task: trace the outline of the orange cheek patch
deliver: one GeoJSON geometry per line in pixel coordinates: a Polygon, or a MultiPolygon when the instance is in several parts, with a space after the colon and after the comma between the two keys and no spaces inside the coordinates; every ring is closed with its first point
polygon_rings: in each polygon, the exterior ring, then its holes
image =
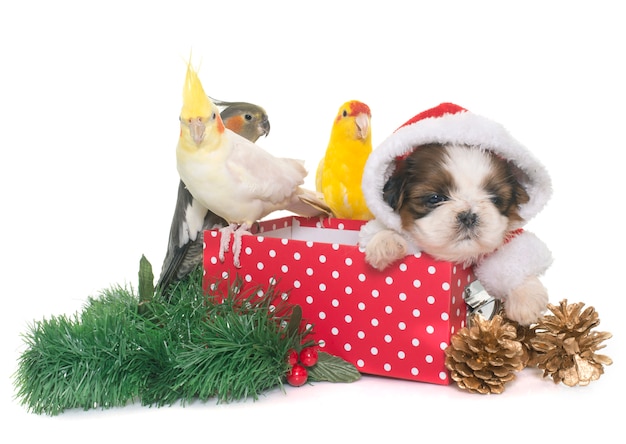
{"type": "Polygon", "coordinates": [[[238,133],[240,133],[241,130],[243,125],[243,118],[240,116],[234,116],[224,121],[225,126],[232,131],[238,133]]]}

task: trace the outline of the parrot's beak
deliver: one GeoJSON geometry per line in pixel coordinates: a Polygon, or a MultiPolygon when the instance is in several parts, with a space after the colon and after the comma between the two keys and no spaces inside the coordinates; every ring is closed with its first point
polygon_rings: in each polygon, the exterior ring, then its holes
{"type": "Polygon", "coordinates": [[[359,114],[358,114],[355,120],[356,121],[357,129],[357,134],[360,139],[365,139],[367,136],[369,128],[369,119],[366,113],[361,113],[359,114]]]}
{"type": "Polygon", "coordinates": [[[204,140],[204,135],[206,126],[204,122],[200,118],[196,118],[191,120],[188,125],[189,126],[190,134],[195,143],[198,145],[204,140]]]}
{"type": "Polygon", "coordinates": [[[268,119],[266,118],[265,118],[261,121],[260,126],[262,130],[262,135],[266,136],[269,135],[270,129],[270,124],[268,119]]]}

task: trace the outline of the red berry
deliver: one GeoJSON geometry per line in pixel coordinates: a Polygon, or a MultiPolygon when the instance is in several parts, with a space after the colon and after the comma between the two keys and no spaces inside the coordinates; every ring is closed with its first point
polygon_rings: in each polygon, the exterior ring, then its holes
{"type": "Polygon", "coordinates": [[[300,353],[299,357],[301,362],[305,367],[309,367],[314,366],[317,362],[318,358],[318,354],[317,350],[313,347],[305,347],[300,353]]]}
{"type": "Polygon", "coordinates": [[[298,354],[296,350],[294,349],[290,349],[288,353],[288,362],[290,366],[292,366],[298,363],[298,354]]]}
{"type": "Polygon", "coordinates": [[[303,385],[307,382],[308,374],[306,368],[298,364],[294,364],[287,374],[287,381],[290,385],[298,387],[303,385]]]}

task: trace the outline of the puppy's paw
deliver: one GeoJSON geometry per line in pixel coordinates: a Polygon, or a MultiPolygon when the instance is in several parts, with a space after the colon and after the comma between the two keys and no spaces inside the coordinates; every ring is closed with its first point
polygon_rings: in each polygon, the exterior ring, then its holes
{"type": "Polygon", "coordinates": [[[508,318],[522,325],[529,325],[539,320],[542,315],[546,311],[549,300],[547,290],[536,276],[531,276],[525,280],[522,284],[511,291],[508,295],[505,302],[505,310],[508,318]]]}
{"type": "Polygon", "coordinates": [[[407,255],[407,244],[403,237],[396,232],[391,230],[381,230],[373,236],[366,246],[365,251],[365,261],[378,270],[383,270],[395,261],[407,255]]]}

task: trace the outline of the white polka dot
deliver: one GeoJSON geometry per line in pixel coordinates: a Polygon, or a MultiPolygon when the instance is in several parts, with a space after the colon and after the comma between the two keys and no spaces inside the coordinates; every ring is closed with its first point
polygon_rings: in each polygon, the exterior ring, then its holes
{"type": "Polygon", "coordinates": [[[281,239],[281,244],[283,245],[287,245],[288,243],[288,239],[284,238],[281,239]]]}
{"type": "Polygon", "coordinates": [[[461,279],[458,279],[457,282],[457,287],[460,287],[461,285],[461,279]]]}
{"type": "Polygon", "coordinates": [[[287,273],[289,269],[287,265],[283,265],[281,266],[281,270],[283,273],[287,273]]]}
{"type": "Polygon", "coordinates": [[[411,373],[413,376],[417,376],[419,374],[419,370],[417,368],[413,367],[412,369],[411,367],[411,373]]]}
{"type": "Polygon", "coordinates": [[[434,296],[430,295],[426,298],[427,303],[431,305],[435,303],[435,299],[434,296]]]}
{"type": "Polygon", "coordinates": [[[343,230],[345,227],[343,223],[339,223],[338,225],[338,229],[343,230]]]}
{"type": "Polygon", "coordinates": [[[416,347],[420,345],[420,342],[418,338],[414,338],[411,340],[411,344],[416,347]]]}
{"type": "Polygon", "coordinates": [[[270,305],[269,307],[269,311],[271,312],[275,311],[275,307],[276,308],[274,305],[270,305]]]}
{"type": "Polygon", "coordinates": [[[344,292],[349,295],[352,294],[352,288],[348,286],[349,287],[345,287],[344,292]]]}
{"type": "Polygon", "coordinates": [[[318,259],[320,263],[325,263],[326,261],[326,256],[324,255],[320,255],[318,259]]]}
{"type": "Polygon", "coordinates": [[[420,258],[422,256],[422,252],[420,251],[414,254],[415,259],[416,258],[420,258]]]}
{"type": "Polygon", "coordinates": [[[227,279],[229,275],[230,274],[226,271],[222,272],[222,277],[223,279],[227,279]]]}
{"type": "Polygon", "coordinates": [[[338,250],[339,248],[339,244],[333,243],[331,246],[332,249],[334,250],[338,250]]]}
{"type": "Polygon", "coordinates": [[[378,319],[374,318],[372,318],[370,322],[371,322],[371,325],[375,327],[379,325],[379,323],[378,319]]]}
{"type": "Polygon", "coordinates": [[[444,372],[440,372],[439,375],[440,380],[445,381],[447,378],[447,374],[444,372]]]}
{"type": "Polygon", "coordinates": [[[324,312],[319,312],[318,316],[320,320],[321,318],[322,320],[326,318],[326,313],[324,312]]]}
{"type": "Polygon", "coordinates": [[[344,319],[346,323],[350,323],[352,322],[352,318],[351,315],[346,315],[344,318],[344,319]]]}
{"type": "Polygon", "coordinates": [[[401,292],[398,296],[399,300],[402,301],[406,301],[407,297],[406,293],[401,292]]]}
{"type": "Polygon", "coordinates": [[[420,288],[421,286],[421,281],[418,279],[417,279],[413,281],[413,286],[416,288],[420,288]]]}
{"type": "Polygon", "coordinates": [[[432,265],[428,267],[427,272],[432,275],[436,273],[436,268],[432,265]]]}
{"type": "Polygon", "coordinates": [[[361,273],[358,276],[358,280],[362,282],[363,282],[367,279],[366,278],[365,274],[361,273]]]}
{"type": "Polygon", "coordinates": [[[326,344],[326,343],[323,339],[318,342],[318,343],[320,346],[320,347],[324,348],[326,344]]]}
{"type": "Polygon", "coordinates": [[[447,321],[449,318],[449,314],[447,312],[443,312],[442,314],[441,312],[441,319],[445,321],[447,321]]]}
{"type": "Polygon", "coordinates": [[[314,300],[312,296],[308,295],[310,296],[306,296],[305,300],[307,304],[312,304],[314,300]]]}
{"type": "Polygon", "coordinates": [[[333,299],[331,302],[332,306],[334,307],[338,307],[339,305],[339,301],[337,299],[333,299]]]}
{"type": "Polygon", "coordinates": [[[214,256],[213,255],[210,259],[210,263],[213,265],[217,264],[217,258],[214,256]]]}
{"type": "Polygon", "coordinates": [[[351,258],[346,258],[344,262],[347,266],[351,266],[353,262],[351,258]]]}
{"type": "Polygon", "coordinates": [[[287,294],[289,293],[282,293],[281,295],[281,299],[283,300],[287,300],[289,295],[287,294]]]}
{"type": "Polygon", "coordinates": [[[425,357],[425,361],[428,363],[432,363],[434,359],[433,358],[431,355],[426,355],[425,357]]]}
{"type": "Polygon", "coordinates": [[[399,324],[398,322],[398,329],[403,331],[404,330],[406,329],[406,324],[404,322],[400,322],[399,324]]]}
{"type": "Polygon", "coordinates": [[[357,306],[359,310],[364,311],[366,307],[365,303],[361,302],[359,302],[357,306]]]}
{"type": "Polygon", "coordinates": [[[252,249],[250,247],[246,247],[244,250],[244,251],[246,255],[250,255],[252,253],[252,249]]]}
{"type": "Polygon", "coordinates": [[[442,289],[445,291],[449,291],[450,287],[450,284],[448,282],[444,282],[443,284],[442,282],[442,289]]]}
{"type": "Polygon", "coordinates": [[[257,236],[256,237],[258,243],[262,243],[264,240],[265,239],[264,236],[259,236],[261,235],[257,236]]]}
{"type": "Polygon", "coordinates": [[[393,308],[391,306],[387,306],[385,307],[385,311],[387,314],[391,314],[393,312],[393,308]]]}
{"type": "Polygon", "coordinates": [[[218,232],[216,231],[210,231],[211,238],[212,237],[214,238],[217,237],[218,232]]]}
{"type": "Polygon", "coordinates": [[[275,278],[273,277],[272,276],[269,280],[269,284],[272,285],[276,285],[277,282],[275,278]]]}
{"type": "Polygon", "coordinates": [[[293,256],[293,258],[297,261],[301,259],[301,256],[299,252],[295,252],[293,256]]]}
{"type": "Polygon", "coordinates": [[[365,333],[362,331],[358,331],[357,333],[357,337],[360,339],[364,339],[365,337],[365,333]]]}
{"type": "Polygon", "coordinates": [[[344,350],[349,351],[351,351],[352,346],[350,345],[352,344],[347,343],[345,344],[344,345],[344,350]]]}
{"type": "Polygon", "coordinates": [[[364,365],[364,361],[362,359],[358,359],[356,362],[357,367],[361,367],[361,369],[364,365]]]}
{"type": "Polygon", "coordinates": [[[457,308],[456,313],[457,318],[459,315],[460,317],[460,308],[457,308]]]}
{"type": "MultiPolygon", "coordinates": [[[[455,264],[452,269],[452,273],[455,274],[457,273],[457,268],[455,264]]],[[[460,280],[459,281],[460,283],[460,280]]]]}
{"type": "Polygon", "coordinates": [[[301,284],[299,280],[295,280],[293,283],[294,288],[300,288],[301,286],[301,284]]]}
{"type": "Polygon", "coordinates": [[[445,342],[441,342],[440,344],[440,348],[441,350],[445,350],[448,346],[449,345],[445,342]]]}
{"type": "Polygon", "coordinates": [[[262,262],[258,262],[257,265],[257,269],[259,270],[263,270],[264,268],[264,264],[262,262]]]}
{"type": "Polygon", "coordinates": [[[326,289],[326,285],[324,283],[320,283],[318,287],[320,291],[324,292],[326,289]]]}
{"type": "Polygon", "coordinates": [[[391,276],[387,276],[385,279],[385,283],[388,285],[392,285],[393,283],[393,278],[391,276]]]}
{"type": "Polygon", "coordinates": [[[273,258],[276,257],[276,251],[272,249],[268,251],[268,255],[273,258]]]}
{"type": "Polygon", "coordinates": [[[407,270],[408,268],[406,264],[405,263],[401,263],[398,268],[399,268],[399,270],[403,272],[407,270]]]}
{"type": "Polygon", "coordinates": [[[451,301],[452,304],[454,305],[456,302],[456,296],[452,296],[451,301]]]}
{"type": "Polygon", "coordinates": [[[401,351],[400,350],[397,354],[398,358],[401,359],[405,359],[405,352],[401,351]]]}
{"type": "Polygon", "coordinates": [[[306,241],[305,245],[310,248],[313,247],[314,243],[313,241],[306,241]]]}
{"type": "Polygon", "coordinates": [[[305,271],[308,276],[312,276],[314,272],[312,268],[308,267],[310,268],[305,269],[307,270],[305,271]]]}
{"type": "Polygon", "coordinates": [[[412,311],[412,315],[417,318],[418,317],[420,317],[421,313],[419,309],[418,310],[417,308],[412,311]]]}
{"type": "Polygon", "coordinates": [[[340,276],[339,272],[335,270],[334,269],[331,273],[331,276],[336,279],[340,276]]]}
{"type": "Polygon", "coordinates": [[[429,324],[426,328],[426,332],[430,334],[433,334],[434,332],[434,327],[430,325],[429,324]]]}
{"type": "Polygon", "coordinates": [[[377,298],[379,297],[379,291],[375,289],[371,292],[372,297],[377,298]]]}
{"type": "Polygon", "coordinates": [[[377,355],[378,353],[378,349],[376,347],[372,347],[370,350],[370,353],[373,355],[377,355]]]}
{"type": "Polygon", "coordinates": [[[334,336],[338,335],[339,331],[338,328],[334,327],[331,330],[331,334],[336,335],[334,336]]]}
{"type": "Polygon", "coordinates": [[[390,364],[389,363],[385,363],[383,367],[385,371],[389,372],[390,370],[391,372],[391,368],[392,368],[390,364]]]}
{"type": "Polygon", "coordinates": [[[392,342],[392,338],[390,334],[389,336],[388,334],[384,336],[384,341],[388,343],[391,343],[392,342]]]}

